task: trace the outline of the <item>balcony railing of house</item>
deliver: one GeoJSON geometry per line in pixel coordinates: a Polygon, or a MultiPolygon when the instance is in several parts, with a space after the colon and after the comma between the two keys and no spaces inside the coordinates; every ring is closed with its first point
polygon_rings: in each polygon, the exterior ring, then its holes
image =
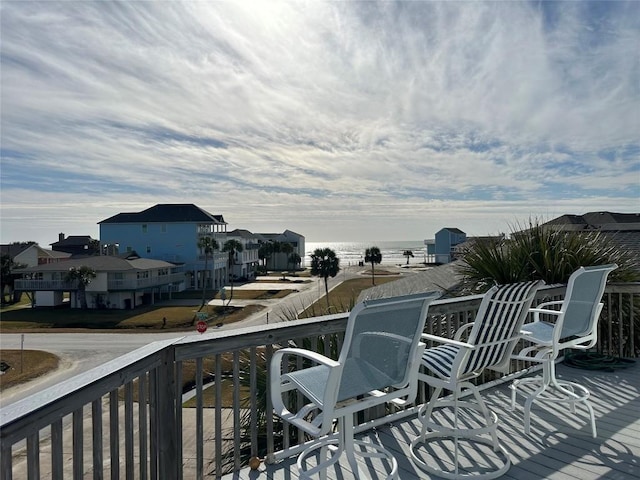
{"type": "MultiPolygon", "coordinates": [[[[152,276],[148,278],[130,279],[108,279],[108,290],[129,289],[138,289],[159,286],[184,281],[185,276],[184,272],[180,272],[161,276],[152,276]]],[[[47,280],[21,279],[15,281],[14,289],[22,291],[71,291],[77,289],[77,285],[68,281],[60,280],[47,280]]]]}
{"type": "MultiPolygon", "coordinates": [[[[0,434],[1,444],[0,477],[6,480],[28,478],[66,478],[113,478],[167,479],[202,478],[205,474],[220,477],[223,473],[241,468],[250,456],[277,459],[284,447],[294,452],[304,441],[302,434],[277,421],[265,392],[266,367],[275,349],[293,344],[331,355],[339,351],[347,320],[346,313],[225,331],[199,336],[194,335],[153,343],[2,409],[0,413],[0,434]],[[187,371],[196,371],[189,407],[184,405],[183,380],[187,371]]],[[[604,299],[606,305],[600,321],[601,334],[599,350],[616,356],[633,357],[640,351],[637,310],[640,306],[640,283],[608,286],[604,299]]],[[[480,301],[480,295],[436,301],[431,305],[426,332],[445,335],[472,320],[480,301]]],[[[359,419],[359,430],[414,413],[415,407],[399,411],[373,412],[359,419]]],[[[561,298],[564,292],[562,288],[547,288],[539,292],[537,302],[561,298]]],[[[429,392],[422,388],[416,404],[428,400],[429,392]]],[[[500,378],[483,377],[478,380],[490,384],[500,378]]],[[[514,365],[514,371],[523,369],[523,364],[514,365]]]]}
{"type": "MultiPolygon", "coordinates": [[[[213,265],[214,260],[218,266],[225,266],[228,259],[228,254],[225,252],[217,252],[212,255],[209,255],[207,260],[211,269],[213,265]]],[[[205,254],[198,254],[198,260],[204,262],[205,260],[205,254]]]]}
{"type": "Polygon", "coordinates": [[[74,285],[70,282],[62,280],[51,280],[29,279],[16,279],[14,285],[14,289],[21,291],[40,291],[44,290],[53,291],[68,291],[77,289],[77,285],[74,285]]]}
{"type": "Polygon", "coordinates": [[[159,276],[155,276],[147,278],[131,279],[108,279],[108,290],[132,290],[166,285],[172,283],[178,283],[185,280],[185,273],[183,272],[159,276]]]}

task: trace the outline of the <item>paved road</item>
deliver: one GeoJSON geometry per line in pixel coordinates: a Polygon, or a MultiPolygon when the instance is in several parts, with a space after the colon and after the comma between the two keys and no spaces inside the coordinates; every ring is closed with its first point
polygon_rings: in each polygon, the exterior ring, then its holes
{"type": "MultiPolygon", "coordinates": [[[[3,392],[0,398],[0,406],[4,406],[26,397],[36,392],[65,380],[154,341],[191,335],[199,335],[194,331],[187,332],[141,333],[24,333],[24,349],[49,351],[61,357],[61,368],[43,378],[3,392]]],[[[293,309],[298,312],[309,306],[324,294],[324,280],[312,278],[312,282],[292,284],[290,288],[300,288],[299,292],[293,293],[282,299],[263,300],[250,302],[265,305],[265,309],[240,322],[220,327],[220,331],[242,327],[261,325],[288,318],[286,312],[293,309]]],[[[329,278],[329,289],[333,288],[345,280],[360,276],[361,267],[346,267],[334,278],[329,278]]],[[[20,349],[22,334],[2,334],[0,338],[0,349],[20,349]]],[[[233,304],[240,305],[249,301],[234,300],[233,304]]],[[[278,288],[288,288],[281,283],[278,288]]],[[[207,333],[213,333],[211,328],[207,333]]]]}

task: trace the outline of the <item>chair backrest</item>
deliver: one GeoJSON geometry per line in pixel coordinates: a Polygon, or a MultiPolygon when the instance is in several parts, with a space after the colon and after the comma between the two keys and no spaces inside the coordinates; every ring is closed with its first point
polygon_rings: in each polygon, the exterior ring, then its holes
{"type": "Polygon", "coordinates": [[[342,400],[364,394],[370,391],[392,386],[399,388],[406,387],[413,369],[418,370],[419,356],[417,351],[424,328],[429,304],[441,295],[438,291],[426,293],[364,301],[355,306],[350,314],[343,345],[338,361],[343,367],[337,400],[342,400]]]}
{"type": "Polygon", "coordinates": [[[582,267],[572,273],[568,281],[565,297],[561,307],[562,313],[558,319],[562,327],[557,340],[574,336],[583,337],[592,333],[597,326],[597,322],[602,306],[601,301],[609,273],[617,268],[616,264],[582,267]]]}
{"type": "Polygon", "coordinates": [[[515,346],[520,337],[520,332],[537,291],[544,284],[542,280],[501,285],[494,287],[486,293],[481,303],[467,342],[476,346],[462,361],[457,376],[474,375],[485,369],[505,371],[510,363],[510,357],[515,346]]]}

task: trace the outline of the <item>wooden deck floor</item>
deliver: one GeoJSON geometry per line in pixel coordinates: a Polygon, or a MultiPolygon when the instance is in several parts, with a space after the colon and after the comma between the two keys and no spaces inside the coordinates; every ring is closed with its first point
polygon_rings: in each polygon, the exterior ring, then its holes
{"type": "MultiPolygon", "coordinates": [[[[511,469],[501,478],[517,480],[550,479],[557,480],[640,479],[640,361],[631,367],[610,372],[581,370],[558,365],[558,376],[579,381],[590,390],[597,423],[598,437],[592,438],[587,414],[578,406],[578,416],[571,415],[565,406],[533,406],[531,418],[531,435],[525,436],[523,432],[521,400],[514,412],[506,410],[510,399],[508,384],[486,390],[483,394],[490,408],[498,414],[500,420],[499,435],[512,461],[511,469]]],[[[399,464],[400,480],[437,478],[419,472],[409,459],[409,443],[419,433],[420,425],[414,416],[393,425],[386,425],[373,431],[366,432],[363,437],[382,444],[393,452],[399,464]]],[[[222,477],[227,480],[297,479],[298,475],[295,457],[274,465],[262,465],[258,471],[244,470],[222,477]]],[[[328,471],[328,478],[344,480],[355,478],[347,464],[328,471]]],[[[371,479],[382,478],[375,465],[362,463],[361,478],[371,479]]],[[[491,462],[490,453],[471,450],[472,460],[480,466],[491,462]]],[[[437,458],[445,462],[446,451],[437,458]]]]}

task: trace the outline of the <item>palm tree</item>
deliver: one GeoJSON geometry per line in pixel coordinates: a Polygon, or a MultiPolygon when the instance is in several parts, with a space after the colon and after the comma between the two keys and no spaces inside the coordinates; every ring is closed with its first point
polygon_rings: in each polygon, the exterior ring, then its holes
{"type": "Polygon", "coordinates": [[[301,258],[300,255],[296,252],[292,252],[289,256],[288,258],[288,262],[292,265],[293,265],[293,270],[294,270],[293,274],[295,277],[296,271],[301,262],[301,258]]]}
{"type": "Polygon", "coordinates": [[[14,286],[16,274],[13,273],[13,270],[27,267],[26,264],[17,263],[8,255],[6,254],[1,256],[1,270],[0,281],[1,303],[5,305],[5,287],[9,287],[9,303],[16,303],[20,299],[15,297],[20,294],[16,295],[16,291],[14,290],[14,286]]]}
{"type": "Polygon", "coordinates": [[[203,272],[202,277],[202,301],[200,306],[199,311],[204,307],[205,303],[206,280],[205,277],[207,271],[207,267],[209,256],[213,254],[219,247],[218,242],[214,238],[206,236],[202,236],[198,241],[197,247],[201,249],[204,254],[205,258],[205,263],[203,272]]]}
{"type": "MultiPolygon", "coordinates": [[[[294,250],[293,245],[287,242],[283,243],[281,243],[280,248],[280,252],[285,254],[287,270],[288,270],[289,264],[290,263],[289,256],[294,250]]],[[[284,272],[283,270],[283,280],[284,278],[284,272]]]]}
{"type": "Polygon", "coordinates": [[[328,310],[330,308],[328,286],[328,276],[335,277],[340,270],[339,264],[339,260],[334,251],[329,248],[325,248],[323,249],[316,249],[311,256],[311,275],[322,277],[324,280],[327,305],[328,310]]]}
{"type": "Polygon", "coordinates": [[[465,281],[465,287],[482,291],[494,284],[514,283],[521,281],[542,279],[548,284],[567,283],[569,275],[581,266],[615,263],[620,267],[609,276],[615,281],[633,281],[637,279],[635,272],[637,261],[627,252],[621,250],[610,238],[597,233],[571,232],[549,229],[536,220],[530,220],[527,228],[516,225],[513,229],[509,240],[502,236],[491,239],[478,240],[463,253],[463,262],[459,270],[465,281]]]}
{"type": "Polygon", "coordinates": [[[382,259],[382,255],[378,247],[374,246],[366,249],[365,254],[365,263],[371,263],[372,269],[372,284],[375,285],[375,281],[374,264],[380,264],[382,259]]]}
{"type": "Polygon", "coordinates": [[[83,265],[79,267],[71,267],[66,275],[65,281],[72,283],[76,283],[77,287],[77,295],[82,309],[87,309],[86,294],[86,287],[96,276],[96,272],[90,267],[83,265]]]}
{"type": "Polygon", "coordinates": [[[260,245],[258,252],[258,257],[263,263],[264,274],[267,272],[268,262],[269,259],[273,253],[273,246],[271,242],[267,242],[260,245]]]}
{"type": "Polygon", "coordinates": [[[243,252],[243,246],[239,241],[234,239],[230,239],[225,242],[223,248],[223,252],[228,252],[228,269],[231,286],[230,294],[229,298],[227,302],[227,306],[229,305],[233,297],[234,275],[232,268],[235,263],[237,253],[243,252]]]}
{"type": "Polygon", "coordinates": [[[273,259],[272,268],[274,271],[277,264],[277,260],[278,256],[277,254],[281,252],[282,243],[278,241],[271,241],[271,250],[272,254],[270,258],[272,258],[273,259]]]}
{"type": "Polygon", "coordinates": [[[407,266],[409,263],[409,258],[414,256],[413,252],[410,250],[405,250],[403,253],[403,257],[404,255],[407,259],[407,266]]]}

